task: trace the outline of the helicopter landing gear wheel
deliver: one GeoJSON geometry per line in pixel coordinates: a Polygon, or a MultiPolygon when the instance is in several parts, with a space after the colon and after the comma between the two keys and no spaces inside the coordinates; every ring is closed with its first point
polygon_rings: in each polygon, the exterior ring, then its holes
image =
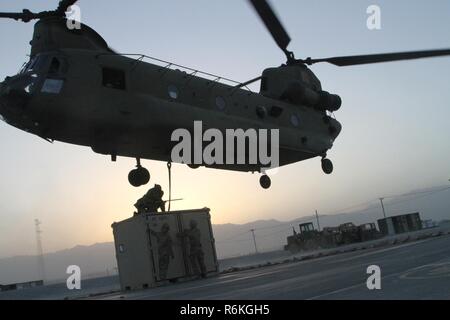
{"type": "Polygon", "coordinates": [[[325,174],[331,174],[333,171],[333,165],[332,161],[326,158],[323,158],[321,161],[321,163],[322,169],[325,174]]]}
{"type": "Polygon", "coordinates": [[[260,184],[263,189],[269,189],[271,185],[271,181],[270,177],[266,175],[262,175],[259,180],[260,184]]]}
{"type": "Polygon", "coordinates": [[[146,184],[150,181],[150,175],[149,171],[145,168],[143,167],[139,167],[129,172],[128,178],[129,182],[132,186],[137,187],[139,187],[146,184]]]}
{"type": "Polygon", "coordinates": [[[150,181],[150,174],[148,170],[140,165],[140,162],[138,158],[136,169],[133,170],[129,172],[128,179],[130,184],[135,187],[139,187],[146,184],[150,181]]]}

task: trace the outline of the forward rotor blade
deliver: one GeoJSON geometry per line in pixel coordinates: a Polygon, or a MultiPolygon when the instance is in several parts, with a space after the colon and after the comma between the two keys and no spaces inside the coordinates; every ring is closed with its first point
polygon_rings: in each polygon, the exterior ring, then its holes
{"type": "Polygon", "coordinates": [[[268,0],[249,0],[249,1],[257,12],[271,34],[278,46],[286,53],[287,51],[287,47],[290,43],[291,39],[283,26],[280,21],[277,17],[267,1],[268,0]]]}
{"type": "Polygon", "coordinates": [[[64,14],[70,6],[71,6],[77,2],[77,0],[61,0],[56,11],[62,14],[64,14]]]}
{"type": "Polygon", "coordinates": [[[442,49],[438,50],[418,51],[408,52],[390,53],[382,54],[364,55],[352,56],[336,57],[321,59],[308,59],[300,61],[309,65],[321,62],[326,62],[338,66],[349,66],[366,64],[381,63],[386,62],[408,60],[426,58],[444,56],[450,55],[450,49],[442,49]]]}
{"type": "Polygon", "coordinates": [[[29,22],[29,21],[34,19],[38,19],[42,17],[44,13],[34,13],[28,10],[24,9],[23,12],[19,13],[0,13],[0,18],[8,18],[16,20],[21,20],[25,22],[29,22]]]}
{"type": "Polygon", "coordinates": [[[53,11],[45,11],[37,13],[34,13],[27,9],[25,9],[20,13],[0,13],[0,18],[8,18],[16,20],[21,20],[25,22],[28,22],[35,19],[41,19],[46,17],[59,16],[64,17],[67,10],[72,5],[78,1],[76,0],[60,0],[59,4],[57,9],[53,11]]]}

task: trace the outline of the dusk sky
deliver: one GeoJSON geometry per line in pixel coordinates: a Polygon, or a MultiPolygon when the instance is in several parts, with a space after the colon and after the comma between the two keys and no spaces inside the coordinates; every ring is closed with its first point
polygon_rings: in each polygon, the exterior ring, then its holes
{"type": "MultiPolygon", "coordinates": [[[[193,170],[181,165],[173,166],[173,197],[186,199],[173,204],[172,209],[211,207],[213,223],[242,223],[262,219],[288,220],[312,214],[316,208],[323,214],[338,213],[340,209],[380,197],[448,183],[450,176],[450,57],[339,68],[328,64],[315,65],[312,69],[321,80],[324,90],[339,94],[344,103],[335,115],[344,127],[328,157],[334,161],[335,172],[329,176],[323,174],[317,158],[283,167],[273,176],[271,190],[262,190],[259,185],[259,175],[208,169],[193,170]]],[[[130,217],[134,210],[133,203],[157,182],[167,191],[168,179],[165,163],[145,160],[143,165],[151,171],[152,179],[147,187],[133,188],[128,184],[127,174],[135,165],[135,159],[121,158],[113,164],[107,156],[95,154],[91,149],[57,142],[52,144],[0,122],[0,257],[35,253],[34,218],[42,220],[44,251],[49,252],[82,244],[112,241],[111,223],[130,217]]],[[[142,53],[240,81],[257,77],[265,68],[281,65],[285,58],[247,1],[177,0],[82,1],[78,2],[82,10],[82,21],[99,32],[113,49],[122,53],[142,53]]],[[[292,38],[289,48],[299,58],[332,56],[446,48],[450,47],[450,0],[423,1],[327,0],[273,0],[272,4],[292,38]],[[382,30],[369,31],[366,25],[367,14],[365,9],[373,3],[381,7],[382,30]]],[[[0,24],[0,80],[16,73],[27,59],[34,24],[1,19],[0,24]]],[[[33,11],[51,10],[57,6],[58,1],[0,0],[0,11],[11,12],[28,8],[33,11]]]]}

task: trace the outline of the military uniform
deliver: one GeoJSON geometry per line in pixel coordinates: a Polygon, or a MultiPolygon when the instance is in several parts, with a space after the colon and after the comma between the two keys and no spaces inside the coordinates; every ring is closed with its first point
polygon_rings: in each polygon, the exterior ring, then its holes
{"type": "Polygon", "coordinates": [[[172,239],[169,233],[169,226],[166,224],[164,224],[161,229],[161,232],[157,232],[150,230],[151,234],[157,238],[158,255],[159,267],[159,274],[160,280],[165,280],[167,276],[167,273],[171,257],[173,260],[174,256],[172,245],[172,239]]]}
{"type": "Polygon", "coordinates": [[[137,214],[146,213],[157,213],[159,208],[163,212],[165,212],[165,201],[162,200],[164,193],[161,188],[161,186],[157,184],[152,188],[140,199],[139,199],[135,205],[137,209],[137,214]]]}
{"type": "Polygon", "coordinates": [[[201,238],[201,231],[197,228],[197,224],[195,220],[191,220],[190,225],[190,229],[183,232],[181,235],[187,237],[189,241],[189,256],[194,275],[195,274],[198,275],[199,273],[202,277],[206,277],[206,272],[207,274],[206,267],[204,261],[204,253],[202,249],[201,238]]]}

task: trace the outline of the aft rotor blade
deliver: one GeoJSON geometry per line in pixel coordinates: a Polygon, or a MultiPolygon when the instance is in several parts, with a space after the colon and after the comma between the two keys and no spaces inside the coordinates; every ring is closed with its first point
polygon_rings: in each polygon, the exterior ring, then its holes
{"type": "Polygon", "coordinates": [[[275,41],[282,50],[286,53],[287,47],[291,41],[290,37],[267,1],[268,0],[249,0],[249,1],[257,12],[271,34],[275,41]]]}
{"type": "Polygon", "coordinates": [[[418,51],[408,52],[390,53],[382,54],[364,55],[352,56],[336,57],[321,59],[310,59],[310,58],[300,61],[309,65],[321,62],[326,62],[338,66],[348,66],[368,64],[388,62],[426,58],[444,56],[450,55],[450,49],[441,49],[437,50],[418,51]]]}

